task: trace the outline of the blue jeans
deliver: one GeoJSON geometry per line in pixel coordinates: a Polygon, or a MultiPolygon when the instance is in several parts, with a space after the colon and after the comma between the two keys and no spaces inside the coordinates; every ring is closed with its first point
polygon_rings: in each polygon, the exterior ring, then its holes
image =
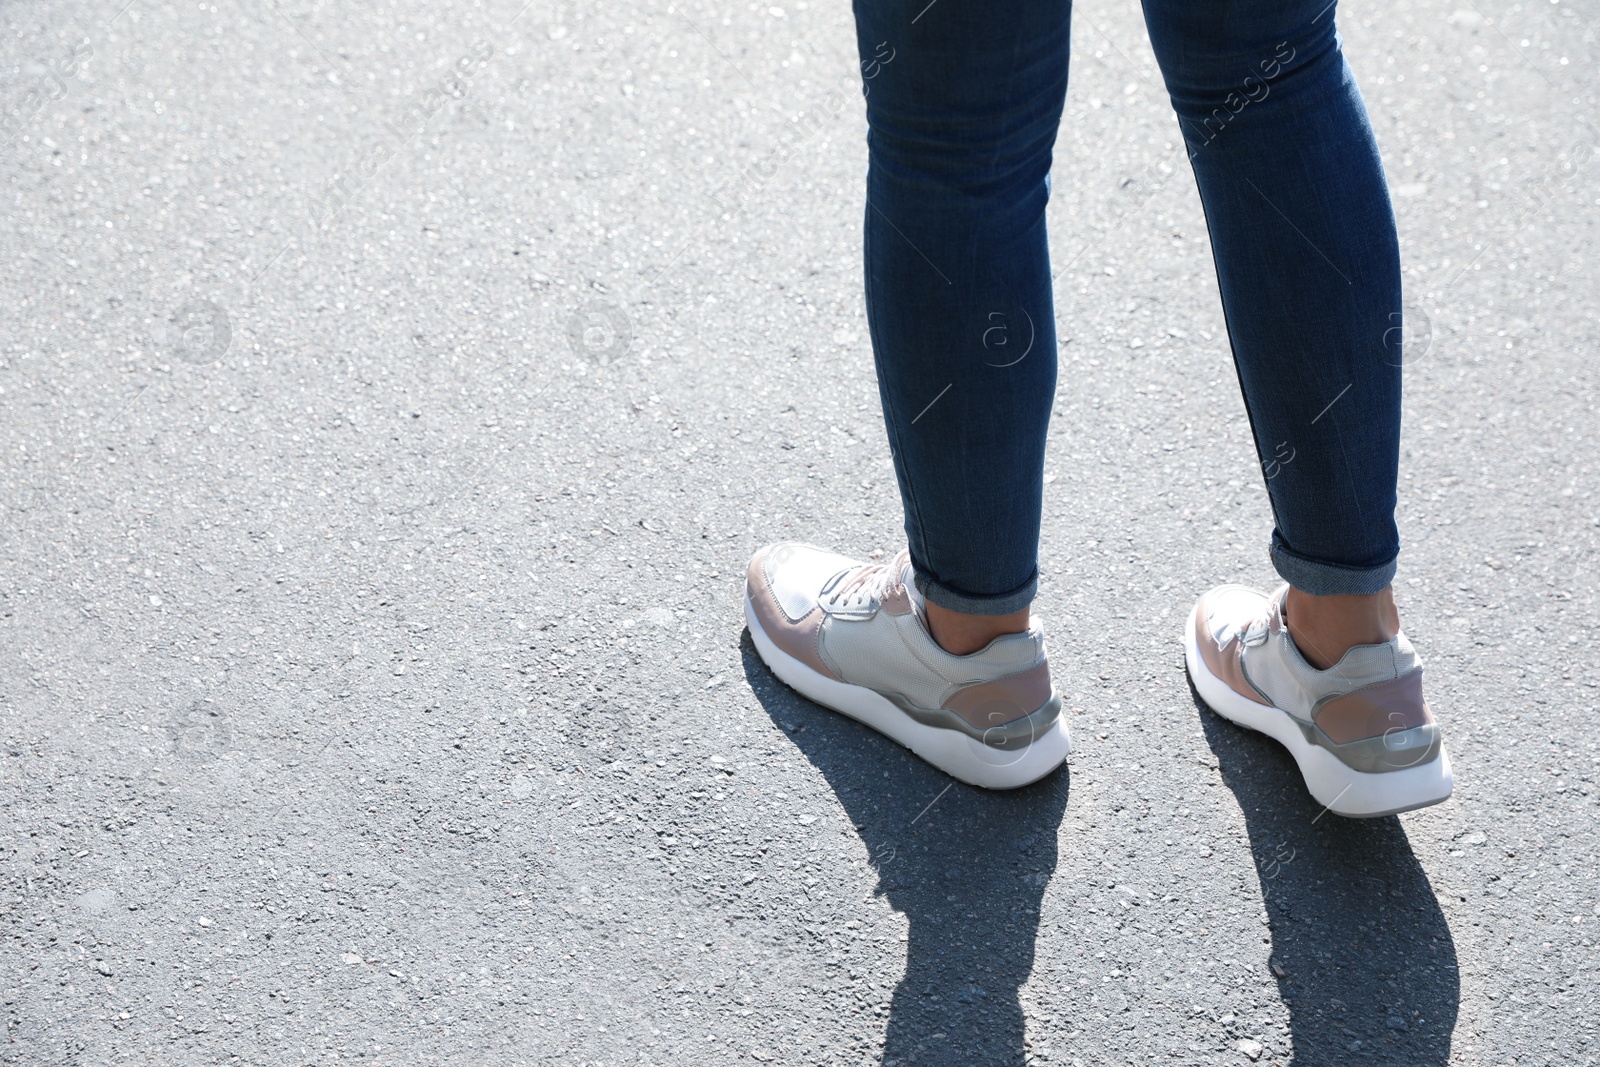
{"type": "MultiPolygon", "coordinates": [[[[866,95],[869,156],[864,244],[867,309],[884,413],[919,587],[933,603],[970,614],[1006,614],[1026,607],[1035,594],[1046,437],[1056,384],[1056,338],[1045,217],[1053,144],[1063,108],[1069,57],[1070,0],[854,0],[866,95]]],[[[1401,398],[1401,285],[1393,211],[1364,105],[1341,52],[1328,0],[1144,0],[1144,15],[1204,204],[1234,360],[1275,518],[1270,557],[1283,579],[1314,595],[1374,593],[1391,583],[1398,549],[1395,511],[1401,398]]]]}

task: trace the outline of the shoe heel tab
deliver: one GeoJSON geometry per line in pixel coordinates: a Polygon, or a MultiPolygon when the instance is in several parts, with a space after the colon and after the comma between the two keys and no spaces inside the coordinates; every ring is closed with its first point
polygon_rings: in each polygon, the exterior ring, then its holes
{"type": "Polygon", "coordinates": [[[1404,632],[1400,631],[1396,635],[1392,642],[1394,646],[1397,672],[1402,674],[1412,669],[1421,669],[1422,661],[1414,646],[1404,632]]]}
{"type": "Polygon", "coordinates": [[[1030,622],[1030,628],[1024,632],[999,635],[981,650],[972,654],[980,656],[990,653],[1003,653],[1006,659],[1014,659],[1018,662],[1036,663],[1045,659],[1043,632],[1030,622]],[[1024,656],[1021,651],[1026,644],[1028,654],[1024,656]]]}

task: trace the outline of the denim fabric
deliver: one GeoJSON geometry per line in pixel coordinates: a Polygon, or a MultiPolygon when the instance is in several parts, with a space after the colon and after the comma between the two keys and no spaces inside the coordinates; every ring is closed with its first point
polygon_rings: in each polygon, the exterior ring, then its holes
{"type": "MultiPolygon", "coordinates": [[[[1056,380],[1056,338],[1045,217],[1052,153],[1067,85],[1070,3],[1065,0],[854,0],[870,130],[864,243],[866,301],[881,395],[918,586],[930,601],[964,613],[1003,614],[1024,608],[1035,594],[1045,445],[1056,380]]],[[[1311,594],[1372,593],[1390,583],[1399,546],[1394,513],[1400,421],[1400,272],[1393,214],[1367,114],[1339,46],[1332,5],[1323,0],[1144,0],[1145,19],[1194,171],[1209,227],[1233,354],[1275,518],[1270,557],[1285,580],[1311,594]]]]}

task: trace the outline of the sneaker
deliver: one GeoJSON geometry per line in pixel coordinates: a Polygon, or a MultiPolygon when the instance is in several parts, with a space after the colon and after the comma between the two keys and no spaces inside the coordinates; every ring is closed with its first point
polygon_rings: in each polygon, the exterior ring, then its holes
{"type": "Polygon", "coordinates": [[[1422,695],[1422,665],[1410,641],[1402,633],[1386,643],[1353,646],[1333,668],[1318,670],[1305,661],[1286,628],[1283,607],[1287,584],[1270,596],[1240,585],[1223,585],[1199,598],[1185,635],[1187,667],[1197,693],[1214,712],[1237,724],[1265,733],[1287,748],[1296,760],[1311,794],[1325,809],[1346,817],[1380,817],[1439,803],[1451,796],[1453,779],[1441,736],[1422,695]]]}
{"type": "Polygon", "coordinates": [[[949,654],[934,641],[926,626],[907,551],[884,564],[865,564],[810,545],[787,543],[764,547],[752,558],[747,572],[745,614],[757,652],[777,677],[810,699],[878,730],[945,772],[968,784],[994,789],[1018,788],[1048,775],[1066,759],[1070,746],[1066,725],[1059,720],[1061,700],[1052,684],[1041,631],[1032,624],[1026,633],[1000,636],[981,650],[965,656],[949,654]]]}

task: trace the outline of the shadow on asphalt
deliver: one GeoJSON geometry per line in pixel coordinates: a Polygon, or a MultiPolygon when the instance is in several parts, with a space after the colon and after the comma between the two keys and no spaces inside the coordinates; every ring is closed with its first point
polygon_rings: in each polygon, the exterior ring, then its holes
{"type": "MultiPolygon", "coordinates": [[[[909,921],[905,974],[890,1003],[883,1064],[887,1067],[918,1065],[1021,1067],[1025,1059],[1024,1022],[1017,991],[1032,969],[1041,898],[1057,863],[1057,829],[1067,804],[1068,774],[1065,768],[1024,789],[999,794],[966,786],[937,771],[889,739],[792,691],[766,669],[745,631],[740,644],[746,678],[766,712],[825,777],[865,843],[882,892],[909,921]]],[[[837,969],[828,982],[841,1014],[871,1017],[867,1005],[837,1002],[850,991],[837,969]]]]}
{"type": "Polygon", "coordinates": [[[1210,711],[1190,685],[1204,734],[1244,814],[1270,924],[1274,973],[1290,1017],[1293,1063],[1301,1067],[1374,1063],[1429,1067],[1448,1063],[1459,1004],[1459,969],[1453,939],[1430,884],[1397,817],[1356,821],[1327,813],[1308,795],[1294,760],[1280,745],[1261,734],[1234,726],[1210,711]]]}

